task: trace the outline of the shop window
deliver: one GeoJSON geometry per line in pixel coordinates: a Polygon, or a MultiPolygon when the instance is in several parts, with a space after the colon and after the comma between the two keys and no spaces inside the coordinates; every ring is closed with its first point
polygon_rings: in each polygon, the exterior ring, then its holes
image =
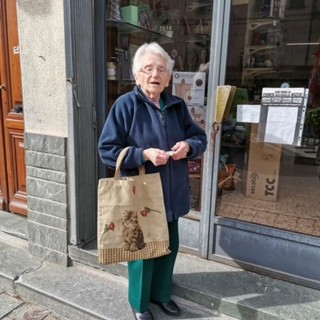
{"type": "Polygon", "coordinates": [[[320,186],[319,177],[320,153],[319,149],[320,119],[320,22],[315,16],[314,6],[318,6],[317,2],[273,0],[269,1],[256,0],[232,5],[227,72],[226,84],[238,87],[228,119],[223,123],[221,135],[221,160],[224,164],[233,168],[233,186],[219,189],[216,214],[222,217],[318,237],[320,236],[319,197],[320,186]],[[293,109],[284,109],[295,100],[291,94],[289,100],[283,99],[268,109],[267,117],[261,116],[265,109],[267,87],[274,93],[276,89],[293,92],[297,89],[301,94],[301,105],[292,113],[293,109]],[[271,118],[279,124],[273,130],[284,132],[283,139],[269,140],[260,133],[270,129],[271,118]],[[309,95],[303,106],[303,95],[306,88],[309,95]],[[241,117],[240,112],[246,112],[251,119],[241,117]],[[298,131],[300,140],[295,136],[298,131]]]}
{"type": "MultiPolygon", "coordinates": [[[[145,42],[156,41],[166,50],[175,61],[174,73],[168,90],[184,99],[192,117],[204,129],[206,125],[206,112],[209,63],[213,0],[200,1],[192,0],[177,1],[165,0],[138,0],[134,1],[108,0],[107,5],[106,19],[107,73],[107,108],[110,108],[118,96],[132,89],[135,83],[131,70],[131,62],[136,49],[145,42]]],[[[193,210],[200,211],[201,198],[202,170],[203,164],[201,158],[189,162],[191,205],[193,210]]]]}
{"type": "Polygon", "coordinates": [[[299,0],[290,0],[289,9],[304,9],[305,7],[305,1],[299,0]]]}

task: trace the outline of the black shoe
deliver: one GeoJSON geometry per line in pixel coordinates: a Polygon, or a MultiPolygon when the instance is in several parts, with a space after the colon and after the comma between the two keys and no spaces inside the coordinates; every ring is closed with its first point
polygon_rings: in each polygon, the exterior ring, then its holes
{"type": "Polygon", "coordinates": [[[148,310],[145,312],[141,313],[132,308],[133,313],[136,320],[154,320],[152,313],[148,310]]]}
{"type": "Polygon", "coordinates": [[[180,314],[180,309],[177,304],[173,301],[171,300],[168,302],[164,302],[166,303],[159,302],[152,300],[151,299],[151,303],[158,305],[165,314],[175,317],[178,317],[180,314]]]}

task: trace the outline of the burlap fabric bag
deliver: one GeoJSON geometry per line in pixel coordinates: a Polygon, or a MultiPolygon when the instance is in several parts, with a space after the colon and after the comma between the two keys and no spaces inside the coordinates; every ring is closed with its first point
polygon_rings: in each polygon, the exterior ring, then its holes
{"type": "Polygon", "coordinates": [[[128,148],[125,148],[120,154],[117,160],[115,174],[113,178],[104,178],[99,180],[98,193],[98,258],[100,264],[110,264],[120,262],[152,258],[162,256],[170,253],[168,228],[164,203],[161,181],[159,173],[145,174],[144,166],[140,167],[138,176],[120,177],[120,167],[123,159],[127,152],[128,148]]]}

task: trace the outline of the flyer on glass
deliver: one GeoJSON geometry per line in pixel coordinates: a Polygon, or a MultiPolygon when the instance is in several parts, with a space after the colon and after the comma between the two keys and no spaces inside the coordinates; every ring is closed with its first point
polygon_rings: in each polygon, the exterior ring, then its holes
{"type": "Polygon", "coordinates": [[[181,97],[186,102],[187,106],[204,106],[205,86],[206,72],[173,72],[173,86],[172,93],[177,96],[181,97]]]}

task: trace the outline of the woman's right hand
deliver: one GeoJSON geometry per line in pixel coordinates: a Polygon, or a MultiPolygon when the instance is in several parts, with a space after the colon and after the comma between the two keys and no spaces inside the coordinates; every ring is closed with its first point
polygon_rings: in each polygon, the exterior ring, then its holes
{"type": "Polygon", "coordinates": [[[150,161],[156,166],[165,165],[167,162],[169,158],[169,154],[167,152],[160,149],[154,148],[151,148],[143,150],[143,154],[144,158],[146,161],[150,161]]]}

